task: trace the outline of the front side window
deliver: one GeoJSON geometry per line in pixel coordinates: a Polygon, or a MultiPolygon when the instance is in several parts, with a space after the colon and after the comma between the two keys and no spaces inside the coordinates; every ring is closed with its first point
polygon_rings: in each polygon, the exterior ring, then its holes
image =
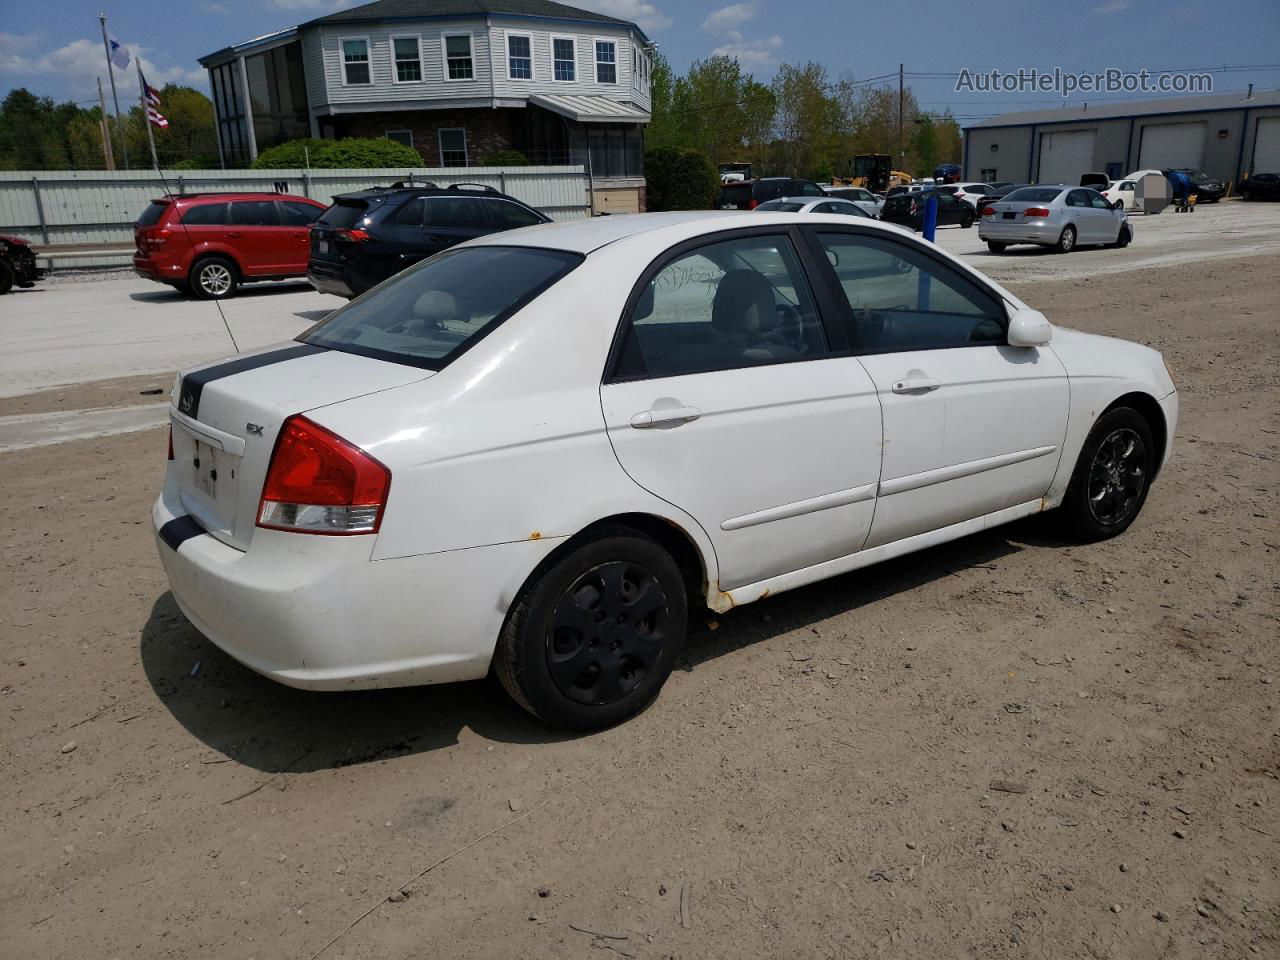
{"type": "Polygon", "coordinates": [[[1110,209],[1110,203],[1102,196],[1095,192],[1091,192],[1089,196],[1090,207],[1097,209],[1110,209]]]}
{"type": "Polygon", "coordinates": [[[532,79],[531,37],[525,35],[507,35],[508,51],[509,78],[515,80],[527,80],[532,79]]]}
{"type": "Polygon", "coordinates": [[[826,338],[791,240],[781,234],[736,238],[708,244],[679,255],[660,268],[645,287],[631,314],[615,374],[618,379],[657,378],[817,358],[829,354],[826,338]]]}
{"type": "Polygon", "coordinates": [[[481,201],[487,209],[493,226],[499,230],[513,229],[541,223],[542,219],[535,213],[522,205],[503,199],[485,199],[481,201]]]}
{"type": "Polygon", "coordinates": [[[615,84],[617,81],[616,42],[596,41],[595,45],[596,57],[596,78],[598,83],[615,84]]]}
{"type": "Polygon", "coordinates": [[[1088,193],[1082,190],[1072,190],[1068,195],[1066,201],[1066,206],[1077,207],[1089,207],[1090,203],[1088,193]]]}
{"type": "Polygon", "coordinates": [[[368,43],[367,39],[343,39],[340,44],[342,59],[344,82],[349,85],[371,84],[368,43]]]}
{"type": "Polygon", "coordinates": [[[394,64],[396,81],[401,83],[412,82],[420,82],[422,78],[422,66],[418,36],[393,38],[394,64]]]}
{"type": "Polygon", "coordinates": [[[572,81],[576,80],[575,41],[570,38],[552,38],[553,62],[553,76],[556,81],[572,81]]]}
{"type": "Polygon", "coordinates": [[[467,166],[466,133],[464,128],[446,128],[440,130],[438,134],[441,162],[441,166],[467,166]]]}
{"type": "Polygon", "coordinates": [[[912,247],[896,241],[861,235],[823,232],[817,235],[847,304],[846,325],[852,346],[861,353],[895,352],[1002,344],[1005,337],[1005,315],[998,302],[965,278],[912,247]]]}
{"type": "Polygon", "coordinates": [[[488,246],[444,252],[403,272],[334,313],[298,338],[303,342],[332,349],[439,370],[581,263],[581,254],[532,248],[488,246]]]}
{"type": "Polygon", "coordinates": [[[469,80],[474,78],[470,34],[464,35],[446,35],[444,39],[446,66],[446,78],[450,80],[469,80]]]}
{"type": "Polygon", "coordinates": [[[230,216],[229,221],[230,225],[247,226],[279,226],[280,222],[275,202],[271,200],[263,201],[237,201],[230,204],[230,216]]]}

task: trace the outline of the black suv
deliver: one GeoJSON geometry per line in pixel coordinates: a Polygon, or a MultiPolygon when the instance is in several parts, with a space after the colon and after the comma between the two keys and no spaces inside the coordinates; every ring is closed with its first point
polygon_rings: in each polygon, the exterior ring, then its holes
{"type": "Polygon", "coordinates": [[[527,205],[488,186],[477,184],[454,184],[444,189],[431,182],[403,182],[338,196],[311,229],[307,278],[318,291],[353,298],[407,267],[458,243],[486,234],[549,222],[547,217],[527,205]]]}
{"type": "Polygon", "coordinates": [[[723,184],[715,204],[715,209],[731,209],[750,210],[762,203],[781,198],[810,197],[822,197],[827,196],[814,181],[785,177],[766,177],[747,181],[731,181],[723,184]]]}

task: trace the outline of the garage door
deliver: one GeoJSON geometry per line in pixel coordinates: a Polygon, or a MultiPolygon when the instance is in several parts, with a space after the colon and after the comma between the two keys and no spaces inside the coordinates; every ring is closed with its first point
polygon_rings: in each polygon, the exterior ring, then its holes
{"type": "Polygon", "coordinates": [[[1045,132],[1041,134],[1039,166],[1037,183],[1054,183],[1079,184],[1081,175],[1093,170],[1095,130],[1064,132],[1045,132]]]}
{"type": "Polygon", "coordinates": [[[1256,129],[1256,135],[1250,172],[1280,172],[1280,116],[1269,118],[1259,118],[1256,129]]]}
{"type": "Polygon", "coordinates": [[[1139,166],[1144,169],[1190,168],[1201,169],[1203,162],[1205,127],[1203,122],[1148,125],[1142,129],[1142,134],[1139,166]]]}

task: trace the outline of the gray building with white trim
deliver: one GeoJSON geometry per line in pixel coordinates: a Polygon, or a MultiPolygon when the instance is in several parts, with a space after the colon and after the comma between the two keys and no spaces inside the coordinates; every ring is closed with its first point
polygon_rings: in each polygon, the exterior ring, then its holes
{"type": "Polygon", "coordinates": [[[1078,183],[1080,174],[1097,171],[1116,179],[1139,169],[1193,168],[1235,185],[1251,172],[1280,172],[1280,90],[1190,97],[1143,102],[1108,103],[1000,115],[964,128],[964,177],[975,182],[1005,181],[1049,183],[1078,183]]]}

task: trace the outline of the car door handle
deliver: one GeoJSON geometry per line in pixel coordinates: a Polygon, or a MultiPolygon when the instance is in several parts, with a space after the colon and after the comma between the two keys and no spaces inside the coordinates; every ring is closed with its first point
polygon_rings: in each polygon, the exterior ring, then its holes
{"type": "Polygon", "coordinates": [[[925,377],[915,377],[899,380],[893,383],[891,389],[894,394],[904,394],[920,392],[930,392],[939,388],[941,384],[937,379],[925,377]]]}
{"type": "Polygon", "coordinates": [[[639,413],[632,417],[630,421],[632,427],[638,429],[647,429],[662,426],[678,426],[698,419],[702,413],[696,408],[688,406],[677,407],[653,409],[639,413]]]}

